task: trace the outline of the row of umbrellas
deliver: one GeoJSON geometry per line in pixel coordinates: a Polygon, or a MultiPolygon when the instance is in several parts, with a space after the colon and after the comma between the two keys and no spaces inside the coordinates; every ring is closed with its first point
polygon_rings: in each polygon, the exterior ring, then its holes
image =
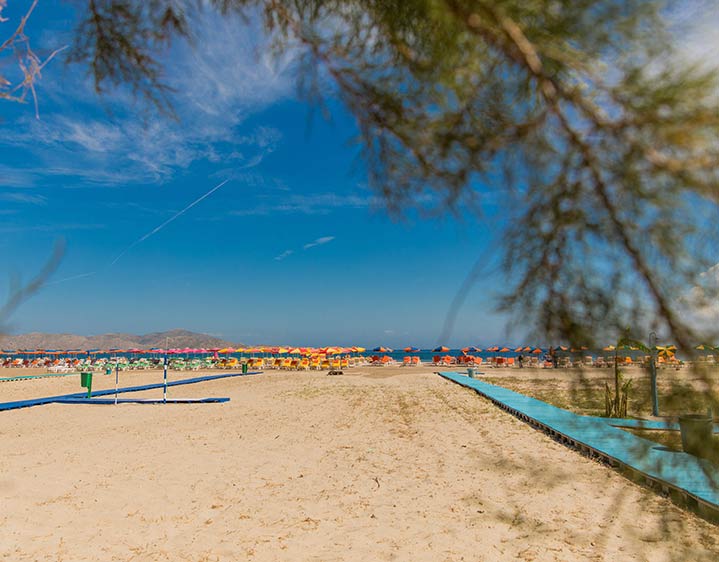
{"type": "MultiPolygon", "coordinates": [[[[259,347],[193,348],[180,348],[162,349],[158,348],[144,349],[134,348],[128,349],[80,350],[0,350],[0,355],[56,355],[101,354],[204,354],[212,353],[223,354],[235,353],[246,354],[256,354],[260,353],[276,355],[281,354],[306,355],[329,355],[363,353],[367,351],[364,347],[355,346],[349,347],[302,347],[258,346],[259,347]]],[[[530,346],[511,347],[494,345],[483,350],[492,353],[524,353],[541,354],[547,350],[540,347],[530,346]]],[[[673,345],[657,346],[651,349],[661,355],[673,356],[678,349],[673,345]]],[[[628,351],[640,351],[639,347],[634,347],[630,345],[621,345],[617,347],[610,345],[601,349],[605,352],[628,351]]],[[[704,343],[695,346],[694,350],[709,352],[719,352],[719,346],[704,343]]],[[[574,353],[588,351],[588,347],[572,348],[564,346],[557,346],[554,351],[574,353]]],[[[461,347],[461,353],[481,353],[483,349],[475,346],[461,347]]],[[[392,353],[394,349],[383,346],[378,346],[369,351],[380,353],[392,353]]],[[[439,353],[446,353],[452,350],[447,346],[439,346],[427,351],[439,353]]],[[[409,353],[417,353],[423,350],[414,346],[406,346],[403,351],[409,353]]]]}

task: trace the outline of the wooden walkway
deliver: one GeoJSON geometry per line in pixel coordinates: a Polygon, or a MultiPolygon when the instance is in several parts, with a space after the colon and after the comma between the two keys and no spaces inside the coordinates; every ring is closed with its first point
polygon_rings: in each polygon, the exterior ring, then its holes
{"type": "Polygon", "coordinates": [[[719,519],[719,468],[707,461],[685,453],[673,451],[654,442],[636,436],[611,424],[618,420],[579,415],[556,407],[536,399],[454,372],[439,372],[440,376],[473,390],[492,401],[500,407],[533,426],[543,430],[563,442],[591,455],[599,456],[613,465],[625,469],[632,478],[668,493],[698,510],[701,514],[713,519],[719,519]]]}

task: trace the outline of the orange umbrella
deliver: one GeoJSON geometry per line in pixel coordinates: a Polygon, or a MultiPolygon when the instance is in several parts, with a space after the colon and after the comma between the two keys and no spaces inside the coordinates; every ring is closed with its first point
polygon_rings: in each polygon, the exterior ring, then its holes
{"type": "Polygon", "coordinates": [[[540,354],[544,352],[539,348],[537,348],[532,351],[533,354],[540,354]]]}
{"type": "Polygon", "coordinates": [[[504,347],[499,350],[500,353],[506,353],[512,351],[509,348],[505,347],[504,347]]]}

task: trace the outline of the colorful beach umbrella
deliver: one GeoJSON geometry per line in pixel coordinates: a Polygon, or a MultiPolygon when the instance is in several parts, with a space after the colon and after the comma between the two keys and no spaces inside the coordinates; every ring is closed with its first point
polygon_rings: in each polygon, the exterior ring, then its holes
{"type": "Polygon", "coordinates": [[[412,346],[409,346],[404,348],[404,351],[408,353],[416,353],[420,351],[420,349],[412,346]]]}
{"type": "Polygon", "coordinates": [[[392,349],[383,346],[379,346],[377,347],[372,349],[373,352],[386,353],[392,352],[392,349]]]}
{"type": "Polygon", "coordinates": [[[461,349],[462,353],[478,353],[482,351],[483,350],[479,348],[474,346],[469,346],[461,349]]]}
{"type": "Polygon", "coordinates": [[[431,351],[436,352],[440,352],[445,353],[443,352],[448,352],[451,350],[447,347],[445,346],[440,346],[435,348],[431,351]]]}

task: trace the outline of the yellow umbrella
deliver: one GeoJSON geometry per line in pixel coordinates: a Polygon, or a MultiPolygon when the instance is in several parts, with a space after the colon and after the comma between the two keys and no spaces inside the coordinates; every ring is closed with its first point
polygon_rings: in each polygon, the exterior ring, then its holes
{"type": "Polygon", "coordinates": [[[658,356],[666,358],[673,358],[676,350],[676,346],[672,345],[668,346],[656,346],[657,354],[658,356]]]}

